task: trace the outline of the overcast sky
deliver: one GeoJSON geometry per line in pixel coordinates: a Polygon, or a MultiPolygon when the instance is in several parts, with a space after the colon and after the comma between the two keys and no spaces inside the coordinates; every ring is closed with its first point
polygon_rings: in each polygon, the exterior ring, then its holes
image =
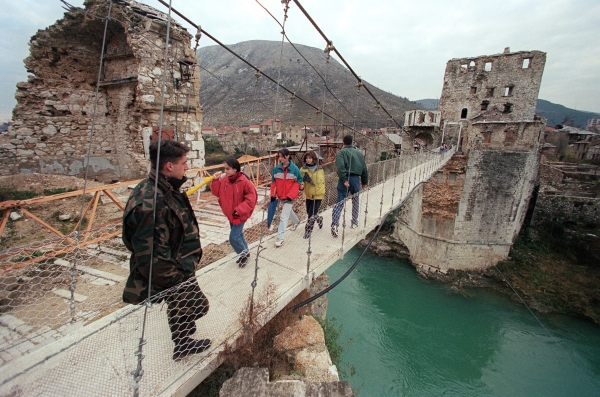
{"type": "MultiPolygon", "coordinates": [[[[600,0],[429,0],[411,1],[389,0],[301,0],[302,5],[358,75],[363,79],[388,92],[414,100],[440,97],[446,62],[450,59],[502,53],[506,46],[513,51],[539,50],[548,53],[539,98],[580,110],[600,112],[600,0]]],[[[0,29],[3,44],[0,48],[0,118],[10,117],[14,104],[15,84],[28,78],[22,60],[28,56],[28,41],[35,32],[52,24],[64,14],[60,0],[1,0],[0,29]]],[[[209,1],[173,0],[171,5],[223,43],[232,44],[249,40],[281,40],[280,27],[255,0],[217,0],[209,1]]],[[[320,48],[325,48],[325,42],[292,1],[285,30],[292,42],[320,48]]],[[[259,0],[280,22],[284,18],[280,0],[259,0]]],[[[165,13],[168,9],[155,0],[145,2],[165,13]]],[[[200,46],[215,45],[208,37],[202,37],[200,46]]],[[[81,7],[84,0],[69,0],[70,4],[81,7]]]]}

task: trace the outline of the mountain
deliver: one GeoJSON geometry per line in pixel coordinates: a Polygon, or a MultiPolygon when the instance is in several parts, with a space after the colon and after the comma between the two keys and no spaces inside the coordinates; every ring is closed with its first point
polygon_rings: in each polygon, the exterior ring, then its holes
{"type": "Polygon", "coordinates": [[[415,101],[415,102],[423,106],[425,109],[430,110],[437,110],[439,103],[439,99],[422,99],[415,101]]]}
{"type": "MultiPolygon", "coordinates": [[[[324,112],[352,127],[354,121],[352,114],[357,113],[356,127],[379,127],[392,124],[384,111],[375,108],[375,102],[362,87],[357,101],[356,80],[349,70],[332,57],[327,64],[323,50],[302,45],[294,44],[302,56],[288,43],[284,43],[283,50],[279,41],[253,40],[227,46],[233,51],[276,81],[281,51],[281,84],[317,108],[323,107],[324,85],[321,75],[327,82],[329,89],[339,100],[326,90],[324,112]]],[[[291,94],[280,88],[277,96],[276,85],[263,76],[256,85],[255,70],[220,46],[216,45],[201,48],[197,50],[201,73],[200,101],[204,110],[204,125],[242,125],[255,124],[275,116],[286,123],[315,125],[321,122],[321,117],[315,110],[298,99],[290,100],[291,94]]],[[[411,109],[422,109],[423,107],[406,99],[381,90],[364,81],[365,85],[388,111],[397,122],[402,123],[404,111],[411,109]]],[[[332,119],[324,117],[323,124],[332,124],[332,119]]]]}
{"type": "Polygon", "coordinates": [[[554,126],[558,124],[562,124],[585,129],[590,118],[600,117],[600,114],[591,112],[582,111],[571,109],[559,104],[555,104],[546,100],[538,99],[536,109],[536,113],[547,119],[547,124],[550,126],[554,126]]]}
{"type": "MultiPolygon", "coordinates": [[[[585,129],[590,118],[600,117],[600,114],[596,113],[576,110],[568,108],[562,105],[553,103],[542,99],[538,99],[535,113],[547,119],[547,126],[554,126],[558,124],[562,124],[585,129]]],[[[439,99],[422,99],[414,101],[429,110],[433,110],[437,109],[439,103],[439,99]]]]}

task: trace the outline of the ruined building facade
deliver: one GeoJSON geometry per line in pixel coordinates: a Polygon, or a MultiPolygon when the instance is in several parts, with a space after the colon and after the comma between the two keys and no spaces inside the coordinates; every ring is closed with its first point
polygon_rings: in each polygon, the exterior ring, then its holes
{"type": "Polygon", "coordinates": [[[545,62],[546,54],[538,51],[517,52],[512,53],[507,49],[503,54],[450,60],[447,64],[439,107],[443,140],[450,145],[458,145],[458,151],[447,165],[429,181],[418,188],[402,211],[397,229],[398,236],[409,248],[412,262],[423,270],[444,271],[451,269],[473,269],[489,267],[506,258],[511,246],[523,223],[537,179],[545,122],[534,114],[545,62]]]}
{"type": "Polygon", "coordinates": [[[193,149],[188,155],[193,169],[204,166],[204,144],[201,133],[202,112],[199,105],[199,73],[197,69],[190,79],[181,76],[178,60],[192,59],[197,63],[191,44],[194,37],[175,21],[171,21],[169,52],[167,71],[163,70],[167,28],[167,15],[143,4],[128,0],[85,0],[85,10],[73,9],[65,13],[64,18],[48,28],[37,32],[30,40],[30,56],[24,61],[29,74],[28,81],[17,84],[17,105],[13,111],[14,124],[4,141],[0,142],[0,158],[2,174],[26,173],[31,172],[84,176],[87,165],[90,177],[105,182],[143,177],[147,171],[147,149],[153,133],[156,138],[160,118],[162,82],[165,78],[163,126],[163,137],[182,141],[193,149]],[[97,99],[95,94],[102,50],[104,54],[97,99]],[[103,49],[104,27],[110,6],[110,15],[103,49]],[[92,150],[88,159],[88,146],[92,150]]]}

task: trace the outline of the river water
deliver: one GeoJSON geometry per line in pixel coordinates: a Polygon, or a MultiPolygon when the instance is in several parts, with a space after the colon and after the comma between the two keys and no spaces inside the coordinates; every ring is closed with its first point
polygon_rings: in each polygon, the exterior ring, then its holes
{"type": "MultiPolygon", "coordinates": [[[[410,264],[367,253],[352,274],[329,293],[328,319],[335,318],[343,327],[340,343],[346,346],[341,360],[354,366],[356,371],[354,376],[347,375],[344,379],[350,381],[358,396],[545,396],[600,396],[600,327],[592,323],[565,316],[535,314],[537,320],[527,308],[494,291],[474,289],[460,291],[436,282],[420,279],[410,264]]],[[[361,252],[355,248],[326,272],[334,283],[350,266],[361,252]]]]}

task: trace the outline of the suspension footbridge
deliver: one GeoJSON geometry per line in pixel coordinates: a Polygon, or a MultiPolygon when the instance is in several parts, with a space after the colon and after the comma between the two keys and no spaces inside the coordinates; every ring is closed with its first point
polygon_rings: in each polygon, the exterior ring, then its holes
{"type": "MultiPolygon", "coordinates": [[[[320,215],[324,217],[323,229],[316,228],[309,239],[303,239],[306,215],[300,213],[301,223],[299,229],[286,231],[284,245],[280,249],[274,246],[276,232],[266,230],[261,202],[248,224],[246,236],[250,243],[251,257],[247,267],[238,268],[235,255],[228,247],[225,219],[212,204],[202,205],[208,192],[201,194],[194,207],[202,230],[206,264],[195,273],[200,286],[210,301],[210,311],[197,322],[196,338],[211,338],[212,344],[208,351],[176,361],[171,359],[173,348],[166,317],[166,305],[162,303],[147,305],[124,305],[119,301],[127,272],[127,253],[118,236],[119,225],[113,226],[114,234],[103,232],[107,238],[99,239],[90,234],[84,246],[82,239],[72,235],[56,240],[2,253],[0,290],[13,298],[5,302],[0,320],[2,368],[0,378],[0,395],[30,396],[37,395],[186,395],[221,363],[219,353],[243,334],[242,315],[250,297],[257,298],[266,286],[272,287],[272,298],[259,314],[262,325],[269,320],[383,220],[389,211],[400,206],[418,184],[429,179],[453,154],[453,150],[443,153],[425,153],[406,155],[369,165],[371,184],[360,193],[359,227],[350,229],[351,203],[345,204],[337,239],[332,236],[329,229],[335,194],[336,174],[332,173],[326,176],[327,196],[320,215]],[[140,340],[145,326],[145,331],[140,354],[140,340]]],[[[266,192],[259,188],[263,204],[269,201],[266,192]]]]}

